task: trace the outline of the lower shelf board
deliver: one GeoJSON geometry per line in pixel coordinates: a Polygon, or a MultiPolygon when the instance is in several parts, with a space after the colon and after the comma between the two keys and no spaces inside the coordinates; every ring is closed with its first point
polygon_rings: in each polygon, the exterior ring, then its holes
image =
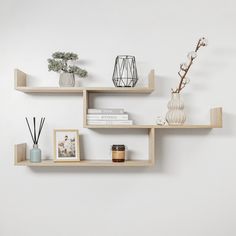
{"type": "Polygon", "coordinates": [[[131,166],[136,167],[149,166],[153,166],[151,165],[155,164],[148,160],[131,160],[123,162],[119,162],[115,163],[110,160],[82,160],[78,162],[55,162],[52,160],[43,160],[42,162],[38,163],[33,163],[28,160],[24,160],[16,163],[17,166],[23,166],[42,167],[66,167],[64,166],[72,167],[87,166],[92,167],[90,166],[111,167],[120,167],[131,166]]]}
{"type": "Polygon", "coordinates": [[[149,147],[149,153],[147,157],[147,159],[133,159],[127,160],[124,162],[112,162],[112,159],[108,156],[107,159],[84,159],[84,157],[81,158],[81,161],[73,161],[67,162],[65,161],[55,162],[54,159],[43,159],[42,162],[38,163],[34,163],[30,161],[27,157],[27,144],[25,143],[16,144],[14,147],[14,155],[15,165],[18,166],[41,167],[84,167],[138,167],[153,166],[155,161],[155,153],[154,142],[155,134],[153,128],[149,133],[149,139],[151,139],[149,147]]]}

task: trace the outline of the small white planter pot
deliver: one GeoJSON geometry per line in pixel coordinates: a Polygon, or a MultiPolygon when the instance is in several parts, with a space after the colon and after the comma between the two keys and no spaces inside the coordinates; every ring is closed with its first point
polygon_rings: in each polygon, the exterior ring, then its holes
{"type": "Polygon", "coordinates": [[[172,95],[171,99],[168,103],[167,108],[168,106],[168,111],[166,115],[166,120],[169,126],[170,125],[183,125],[186,120],[186,115],[184,111],[184,104],[182,99],[181,98],[179,93],[172,93],[172,95]]]}
{"type": "Polygon", "coordinates": [[[73,73],[61,73],[59,79],[59,86],[62,87],[74,87],[75,85],[75,77],[73,73]]]}

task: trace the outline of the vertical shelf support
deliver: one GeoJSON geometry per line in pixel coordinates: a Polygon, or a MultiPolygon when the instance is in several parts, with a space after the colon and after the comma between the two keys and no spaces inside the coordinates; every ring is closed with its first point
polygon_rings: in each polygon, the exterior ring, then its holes
{"type": "Polygon", "coordinates": [[[88,102],[89,95],[87,90],[83,90],[83,126],[86,127],[87,125],[87,116],[89,101],[88,102]]]}
{"type": "Polygon", "coordinates": [[[15,165],[16,165],[21,162],[26,160],[26,150],[27,146],[26,143],[21,143],[23,144],[17,144],[14,146],[15,158],[15,165]]]}
{"type": "Polygon", "coordinates": [[[210,111],[210,122],[212,127],[215,128],[222,128],[222,107],[218,107],[216,108],[212,108],[210,111]]]}
{"type": "Polygon", "coordinates": [[[148,75],[148,85],[149,89],[150,89],[154,90],[155,88],[155,72],[153,68],[148,75]]]}
{"type": "Polygon", "coordinates": [[[149,160],[151,165],[154,165],[155,163],[155,152],[156,154],[155,149],[155,128],[150,128],[148,129],[149,141],[149,160]]]}
{"type": "Polygon", "coordinates": [[[27,87],[27,74],[26,74],[20,70],[19,69],[15,69],[14,72],[15,88],[16,90],[17,88],[18,87],[27,87]]]}

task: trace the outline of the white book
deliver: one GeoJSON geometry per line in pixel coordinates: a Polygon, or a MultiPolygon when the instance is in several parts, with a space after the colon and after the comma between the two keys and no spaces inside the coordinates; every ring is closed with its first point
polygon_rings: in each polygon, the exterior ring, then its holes
{"type": "Polygon", "coordinates": [[[109,120],[109,121],[112,120],[128,120],[128,114],[87,114],[87,120],[106,120],[104,121],[109,120]]]}
{"type": "Polygon", "coordinates": [[[124,113],[124,109],[116,108],[112,109],[114,108],[90,108],[88,110],[88,114],[122,114],[124,113]]]}
{"type": "Polygon", "coordinates": [[[133,120],[116,121],[112,121],[96,120],[88,120],[87,123],[89,125],[133,125],[133,120]]]}

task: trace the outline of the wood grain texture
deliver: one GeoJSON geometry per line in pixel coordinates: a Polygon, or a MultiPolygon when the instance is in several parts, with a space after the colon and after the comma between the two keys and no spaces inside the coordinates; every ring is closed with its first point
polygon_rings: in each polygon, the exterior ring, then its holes
{"type": "Polygon", "coordinates": [[[223,111],[222,107],[218,107],[216,108],[212,108],[210,111],[210,118],[211,126],[214,128],[222,128],[223,124],[222,113],[223,113],[222,109],[223,111]]]}
{"type": "Polygon", "coordinates": [[[43,167],[138,167],[151,166],[154,164],[147,160],[131,160],[120,163],[119,162],[115,163],[110,160],[82,160],[79,162],[55,162],[52,160],[44,160],[40,163],[33,163],[28,160],[26,160],[16,163],[16,165],[21,166],[43,167]]]}
{"type": "Polygon", "coordinates": [[[153,127],[153,125],[87,125],[85,126],[84,127],[84,128],[95,129],[148,129],[153,127]]]}
{"type": "Polygon", "coordinates": [[[28,93],[59,93],[57,94],[64,93],[83,93],[83,91],[87,91],[97,93],[128,93],[139,94],[137,93],[144,94],[152,93],[153,89],[146,88],[144,87],[126,88],[105,87],[75,87],[67,88],[69,87],[64,88],[60,87],[23,87],[17,86],[15,89],[21,92],[28,93]]]}
{"type": "Polygon", "coordinates": [[[158,125],[88,125],[84,126],[84,128],[95,129],[148,129],[152,128],[159,129],[210,129],[215,128],[215,126],[208,124],[210,125],[198,124],[200,125],[190,124],[185,124],[183,125],[162,125],[164,126],[158,125]]]}
{"type": "Polygon", "coordinates": [[[19,86],[15,89],[21,92],[28,93],[35,93],[50,94],[48,93],[57,94],[61,94],[59,93],[66,94],[82,94],[84,90],[84,88],[80,87],[19,87],[19,86]]]}
{"type": "Polygon", "coordinates": [[[155,79],[154,70],[153,70],[149,73],[148,82],[148,86],[146,87],[133,87],[135,88],[129,87],[125,88],[111,87],[27,87],[27,77],[25,73],[17,69],[15,69],[15,89],[22,92],[27,93],[59,93],[57,94],[64,93],[82,93],[85,91],[97,93],[145,93],[151,93],[155,88],[155,79]]]}
{"type": "Polygon", "coordinates": [[[159,129],[209,129],[213,128],[212,125],[206,125],[198,124],[200,125],[190,124],[186,124],[182,125],[166,125],[162,126],[158,125],[154,126],[154,128],[159,129]]]}
{"type": "Polygon", "coordinates": [[[155,163],[156,152],[155,149],[156,151],[155,138],[155,130],[154,128],[150,128],[148,131],[149,141],[149,148],[148,153],[149,151],[149,160],[152,164],[153,166],[155,163]]]}
{"type": "Polygon", "coordinates": [[[26,150],[27,146],[26,143],[20,143],[22,144],[18,144],[14,145],[14,159],[15,165],[16,165],[26,160],[26,150]]]}
{"type": "Polygon", "coordinates": [[[80,167],[84,166],[87,167],[123,167],[137,167],[148,166],[152,166],[154,163],[149,160],[130,160],[126,161],[123,163],[115,163],[111,161],[113,160],[89,160],[81,159],[83,160],[72,162],[74,161],[68,162],[56,162],[52,159],[46,160],[41,160],[43,161],[39,163],[35,163],[29,162],[31,161],[26,158],[26,151],[27,147],[26,143],[21,143],[23,144],[16,144],[15,147],[15,165],[20,166],[25,166],[46,167],[71,167],[75,166],[80,167]]]}
{"type": "Polygon", "coordinates": [[[88,91],[84,90],[83,93],[83,127],[87,126],[87,117],[89,102],[89,96],[88,91]]]}
{"type": "Polygon", "coordinates": [[[154,90],[147,87],[142,87],[126,88],[110,87],[87,87],[83,89],[86,90],[90,92],[99,93],[140,93],[147,94],[152,92],[154,90]]]}
{"type": "Polygon", "coordinates": [[[148,77],[148,85],[149,89],[154,90],[155,88],[155,73],[154,69],[152,69],[149,74],[148,77]]]}
{"type": "Polygon", "coordinates": [[[15,69],[14,71],[15,89],[19,88],[17,87],[21,87],[25,88],[27,85],[27,75],[25,73],[18,69],[15,69]]]}

